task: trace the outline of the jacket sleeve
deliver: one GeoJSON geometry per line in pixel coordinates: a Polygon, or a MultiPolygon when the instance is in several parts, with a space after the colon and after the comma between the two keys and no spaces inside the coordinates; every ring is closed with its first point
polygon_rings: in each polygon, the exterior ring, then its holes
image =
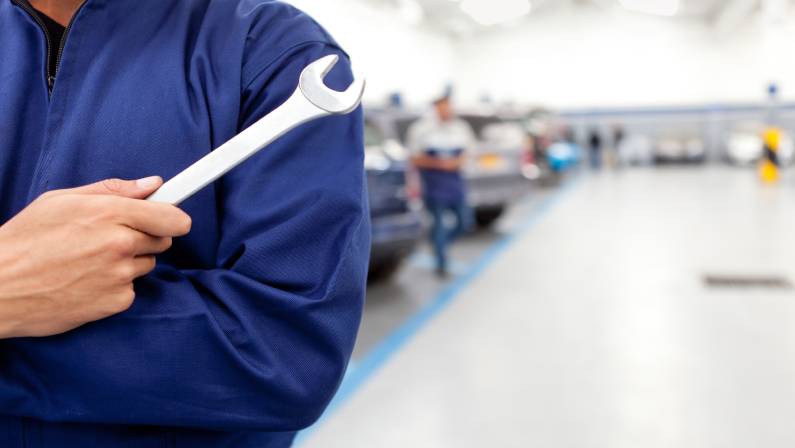
{"type": "MultiPolygon", "coordinates": [[[[176,269],[172,263],[161,263],[154,272],[136,283],[136,303],[128,312],[51,339],[19,341],[4,348],[0,357],[0,405],[5,412],[53,421],[140,424],[232,430],[290,431],[307,427],[318,418],[334,394],[346,369],[361,318],[369,250],[369,217],[363,171],[362,110],[349,115],[320,119],[296,130],[228,174],[217,186],[217,207],[221,222],[216,269],[176,269]]],[[[258,73],[244,87],[241,105],[242,129],[283,102],[295,88],[301,69],[326,54],[339,54],[342,59],[327,80],[331,87],[345,89],[352,78],[347,57],[332,44],[308,43],[294,49],[258,73]]]]}

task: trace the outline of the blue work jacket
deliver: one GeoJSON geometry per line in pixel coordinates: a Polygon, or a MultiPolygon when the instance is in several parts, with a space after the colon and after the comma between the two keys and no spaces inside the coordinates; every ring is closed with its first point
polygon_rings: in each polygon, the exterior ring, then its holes
{"type": "MultiPolygon", "coordinates": [[[[294,131],[181,205],[193,218],[193,231],[159,259],[156,271],[135,282],[136,300],[131,310],[56,337],[0,340],[0,448],[289,447],[296,431],[313,423],[333,396],[344,374],[361,317],[370,235],[364,172],[361,110],[347,116],[323,118],[294,131]]],[[[86,0],[70,25],[51,96],[45,74],[48,49],[45,34],[34,18],[13,0],[0,0],[0,217],[4,223],[45,191],[77,186],[108,178],[172,177],[282,103],[295,90],[302,68],[324,55],[337,54],[343,58],[327,80],[330,86],[342,91],[352,79],[347,56],[317,23],[291,6],[271,0],[86,0]]]]}

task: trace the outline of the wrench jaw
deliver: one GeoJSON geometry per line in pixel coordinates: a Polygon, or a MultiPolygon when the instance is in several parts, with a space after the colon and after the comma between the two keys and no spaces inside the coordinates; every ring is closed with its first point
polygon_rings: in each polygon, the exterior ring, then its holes
{"type": "Polygon", "coordinates": [[[317,107],[330,114],[348,114],[357,108],[361,101],[366,85],[364,78],[357,75],[351,85],[343,93],[331,89],[326,86],[324,80],[339,60],[339,56],[331,55],[320,59],[306,67],[300,77],[299,86],[301,91],[307,100],[317,107]]]}

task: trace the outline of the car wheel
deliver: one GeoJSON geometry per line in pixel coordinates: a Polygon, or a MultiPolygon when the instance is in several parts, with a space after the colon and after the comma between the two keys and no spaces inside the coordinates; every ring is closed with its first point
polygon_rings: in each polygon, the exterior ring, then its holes
{"type": "Polygon", "coordinates": [[[480,208],[475,211],[475,220],[478,228],[482,229],[486,229],[491,228],[494,224],[503,214],[505,210],[505,206],[501,205],[499,206],[484,208],[480,208]]]}
{"type": "Polygon", "coordinates": [[[373,283],[373,282],[386,281],[393,277],[402,265],[405,257],[402,255],[393,255],[378,262],[370,266],[368,278],[368,282],[373,283]]]}

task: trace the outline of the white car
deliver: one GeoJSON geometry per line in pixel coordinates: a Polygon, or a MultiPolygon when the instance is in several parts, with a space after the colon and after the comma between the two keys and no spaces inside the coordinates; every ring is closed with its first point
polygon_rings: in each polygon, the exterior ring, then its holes
{"type": "Polygon", "coordinates": [[[652,140],[643,134],[634,134],[626,137],[618,144],[618,153],[619,161],[624,165],[637,165],[644,166],[653,164],[654,160],[654,146],[652,140]]]}
{"type": "MultiPolygon", "coordinates": [[[[729,135],[726,146],[726,156],[731,163],[738,165],[751,165],[757,163],[762,157],[764,153],[764,142],[761,135],[763,126],[759,125],[755,126],[747,126],[743,129],[735,130],[729,135]]],[[[795,143],[792,137],[788,133],[784,132],[781,138],[779,150],[778,151],[779,161],[783,166],[792,163],[795,152],[795,143]]]]}
{"type": "Polygon", "coordinates": [[[655,159],[658,163],[696,163],[701,162],[705,159],[706,153],[705,146],[702,140],[696,137],[668,137],[658,140],[654,151],[655,159]]]}

